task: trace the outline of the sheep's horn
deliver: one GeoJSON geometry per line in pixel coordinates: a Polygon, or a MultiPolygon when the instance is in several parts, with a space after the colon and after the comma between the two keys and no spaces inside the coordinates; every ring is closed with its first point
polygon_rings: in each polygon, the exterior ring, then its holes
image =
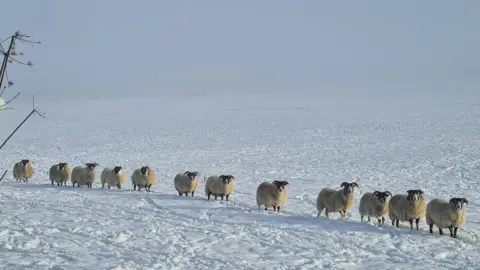
{"type": "Polygon", "coordinates": [[[373,195],[378,195],[380,192],[379,191],[375,191],[374,190],[373,195]]]}
{"type": "Polygon", "coordinates": [[[288,185],[290,183],[288,181],[284,181],[282,182],[284,185],[288,185]]]}
{"type": "Polygon", "coordinates": [[[348,185],[348,183],[346,182],[342,182],[340,186],[343,187],[348,185]]]}
{"type": "Polygon", "coordinates": [[[185,170],[184,175],[191,174],[191,172],[190,171],[186,171],[185,170]]]}
{"type": "Polygon", "coordinates": [[[391,192],[389,191],[385,191],[384,193],[391,196],[392,197],[393,196],[391,192]]]}
{"type": "Polygon", "coordinates": [[[351,186],[359,187],[357,186],[359,185],[355,182],[350,183],[351,186]]]}
{"type": "Polygon", "coordinates": [[[419,189],[415,191],[417,192],[417,193],[421,195],[422,195],[425,193],[421,190],[419,189]]]}
{"type": "Polygon", "coordinates": [[[462,198],[462,202],[463,202],[467,204],[468,204],[468,200],[466,198],[462,198]]]}

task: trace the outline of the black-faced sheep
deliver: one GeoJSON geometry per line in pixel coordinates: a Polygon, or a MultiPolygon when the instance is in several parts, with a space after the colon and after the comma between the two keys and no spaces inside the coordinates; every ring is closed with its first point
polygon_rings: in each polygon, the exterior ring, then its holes
{"type": "Polygon", "coordinates": [[[68,163],[62,162],[60,162],[60,163],[52,165],[50,168],[49,173],[49,177],[52,185],[54,185],[54,182],[57,183],[57,186],[67,185],[67,181],[70,179],[71,171],[68,165],[68,163]]]}
{"type": "Polygon", "coordinates": [[[357,187],[358,189],[358,184],[355,182],[347,183],[349,182],[344,182],[340,185],[344,189],[337,190],[330,188],[325,188],[321,190],[317,197],[317,205],[316,205],[318,213],[316,218],[319,218],[324,208],[326,217],[328,217],[328,212],[340,212],[341,218],[345,218],[347,211],[353,206],[354,196],[354,188],[357,187]]]}
{"type": "Polygon", "coordinates": [[[154,171],[148,166],[143,166],[143,167],[135,169],[131,176],[132,184],[135,191],[137,187],[139,192],[142,187],[147,191],[151,191],[151,187],[155,182],[156,175],[154,171]]]}
{"type": "Polygon", "coordinates": [[[281,207],[287,203],[287,189],[286,187],[289,183],[286,181],[280,181],[276,180],[272,182],[264,182],[259,185],[256,192],[256,200],[259,210],[261,205],[264,205],[265,212],[269,207],[273,207],[273,210],[279,212],[281,207]]]}
{"type": "Polygon", "coordinates": [[[217,197],[220,196],[222,201],[225,195],[227,202],[229,198],[229,195],[233,192],[234,188],[234,176],[230,175],[212,175],[207,178],[205,185],[205,194],[207,195],[207,199],[209,200],[211,195],[215,196],[215,200],[217,200],[217,197]]]}
{"type": "Polygon", "coordinates": [[[377,218],[379,227],[383,225],[385,221],[384,215],[388,212],[388,205],[389,201],[387,200],[388,196],[392,196],[391,192],[387,191],[382,192],[378,191],[374,191],[373,193],[366,193],[361,197],[359,205],[359,210],[361,217],[361,221],[363,222],[364,215],[368,217],[368,221],[370,222],[370,217],[374,217],[377,218]]]}
{"type": "Polygon", "coordinates": [[[13,176],[16,181],[21,181],[28,182],[28,179],[32,177],[33,173],[33,169],[32,169],[30,160],[26,159],[21,160],[21,161],[14,164],[13,172],[13,176]]]}
{"type": "Polygon", "coordinates": [[[174,186],[180,197],[184,193],[186,197],[190,192],[192,196],[193,197],[198,185],[198,177],[196,177],[200,174],[196,171],[192,172],[188,171],[185,172],[176,174],[174,178],[174,186]]]}
{"type": "Polygon", "coordinates": [[[398,194],[393,196],[390,200],[388,208],[389,216],[392,222],[392,226],[399,227],[399,222],[409,221],[411,229],[413,231],[413,221],[415,220],[417,232],[419,229],[419,220],[425,216],[426,209],[426,205],[422,190],[408,190],[407,195],[403,194],[398,194]]]}
{"type": "Polygon", "coordinates": [[[435,198],[428,203],[426,207],[426,222],[429,226],[430,233],[433,233],[433,225],[436,225],[439,230],[439,234],[443,235],[442,228],[448,228],[450,232],[450,236],[456,238],[457,236],[457,231],[459,227],[465,224],[466,220],[466,205],[468,204],[468,200],[465,198],[452,198],[448,201],[443,199],[435,198]]]}
{"type": "Polygon", "coordinates": [[[96,172],[95,168],[99,165],[96,163],[87,163],[83,166],[76,166],[72,171],[71,176],[72,186],[75,186],[75,183],[78,187],[82,186],[86,186],[85,185],[89,188],[92,188],[92,184],[96,179],[96,172]]]}
{"type": "Polygon", "coordinates": [[[109,190],[112,187],[117,187],[119,190],[124,183],[125,183],[127,176],[126,172],[125,172],[121,166],[116,166],[113,168],[106,168],[102,171],[101,176],[101,181],[102,187],[103,189],[106,183],[109,190]]]}

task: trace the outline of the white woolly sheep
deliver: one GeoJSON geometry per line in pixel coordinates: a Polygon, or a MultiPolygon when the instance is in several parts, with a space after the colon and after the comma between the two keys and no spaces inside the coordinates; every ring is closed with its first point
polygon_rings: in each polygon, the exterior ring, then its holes
{"type": "Polygon", "coordinates": [[[13,172],[13,176],[16,181],[21,181],[28,182],[28,179],[32,177],[33,173],[33,170],[31,166],[31,162],[27,159],[24,159],[14,165],[13,172]]]}
{"type": "Polygon", "coordinates": [[[96,178],[96,172],[95,167],[99,166],[98,165],[97,163],[87,163],[83,166],[76,166],[72,171],[71,176],[72,186],[75,186],[76,183],[78,187],[86,185],[88,188],[92,188],[92,184],[96,178]]]}
{"type": "Polygon", "coordinates": [[[347,183],[349,182],[342,182],[340,186],[344,189],[337,190],[330,188],[325,188],[321,190],[317,197],[316,205],[318,213],[317,216],[318,219],[325,208],[325,214],[327,218],[329,212],[340,212],[341,218],[345,218],[347,211],[353,206],[354,194],[354,187],[359,187],[356,182],[347,183]]]}
{"type": "Polygon", "coordinates": [[[192,197],[194,197],[194,192],[196,191],[198,184],[198,180],[197,176],[200,174],[196,171],[192,172],[188,171],[185,172],[176,174],[174,178],[174,186],[180,197],[184,193],[186,197],[190,192],[192,197]]]}
{"type": "Polygon", "coordinates": [[[71,172],[68,163],[62,162],[60,162],[60,163],[52,165],[50,168],[49,173],[49,178],[51,182],[52,185],[54,185],[54,182],[57,183],[57,186],[67,185],[67,182],[70,178],[71,172]]]}
{"type": "Polygon", "coordinates": [[[132,184],[135,191],[138,187],[138,191],[140,191],[143,186],[147,192],[151,191],[151,187],[155,182],[156,175],[154,171],[148,166],[144,166],[140,168],[138,168],[132,173],[131,178],[132,184]]]}
{"type": "Polygon", "coordinates": [[[373,193],[366,193],[361,197],[359,205],[359,210],[361,217],[361,221],[363,222],[364,215],[368,217],[368,222],[370,222],[370,218],[373,217],[377,218],[379,227],[383,225],[385,221],[384,215],[388,212],[388,202],[387,198],[392,196],[391,192],[387,191],[382,192],[378,191],[374,191],[373,193]]]}
{"type": "Polygon", "coordinates": [[[468,200],[465,198],[455,198],[450,198],[450,202],[439,198],[433,199],[427,204],[426,209],[426,222],[429,226],[430,233],[433,234],[433,225],[435,224],[439,230],[439,234],[443,236],[443,228],[448,228],[450,232],[450,236],[457,239],[457,231],[459,227],[465,224],[466,220],[466,204],[468,204],[468,200]]]}
{"type": "Polygon", "coordinates": [[[413,220],[415,220],[417,232],[419,229],[419,220],[425,216],[426,209],[426,205],[422,190],[408,190],[407,195],[403,194],[398,194],[394,196],[390,199],[388,208],[389,216],[392,222],[392,226],[399,227],[399,222],[409,221],[411,229],[413,231],[413,220]]]}
{"type": "Polygon", "coordinates": [[[205,185],[205,194],[207,195],[207,199],[209,200],[211,195],[214,195],[216,201],[218,196],[220,196],[222,201],[225,195],[227,202],[229,198],[229,195],[233,192],[234,188],[234,176],[230,175],[212,175],[207,178],[205,185]]]}
{"type": "Polygon", "coordinates": [[[273,211],[279,212],[281,207],[287,203],[287,191],[286,187],[289,183],[286,181],[280,181],[276,180],[272,182],[264,182],[259,185],[256,192],[256,200],[259,210],[261,205],[264,205],[264,209],[266,212],[269,207],[273,207],[273,211]]]}
{"type": "Polygon", "coordinates": [[[124,183],[125,183],[127,176],[125,172],[121,166],[116,166],[113,168],[106,168],[102,171],[101,176],[101,181],[102,187],[103,189],[106,183],[108,188],[109,189],[113,186],[118,188],[119,190],[124,183]]]}

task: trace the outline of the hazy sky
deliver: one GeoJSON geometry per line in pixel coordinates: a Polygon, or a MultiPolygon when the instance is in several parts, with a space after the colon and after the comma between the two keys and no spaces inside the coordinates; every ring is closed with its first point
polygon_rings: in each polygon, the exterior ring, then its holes
{"type": "Polygon", "coordinates": [[[322,1],[318,0],[304,1],[236,1],[80,0],[2,0],[2,20],[0,26],[0,37],[5,38],[18,29],[44,42],[33,49],[27,45],[18,45],[19,51],[25,52],[24,60],[31,60],[37,65],[32,69],[15,65],[9,65],[9,76],[16,84],[13,90],[45,96],[62,96],[73,95],[91,97],[113,95],[154,95],[165,93],[242,91],[247,92],[265,91],[300,92],[365,91],[389,92],[474,90],[480,93],[480,1],[322,1]]]}

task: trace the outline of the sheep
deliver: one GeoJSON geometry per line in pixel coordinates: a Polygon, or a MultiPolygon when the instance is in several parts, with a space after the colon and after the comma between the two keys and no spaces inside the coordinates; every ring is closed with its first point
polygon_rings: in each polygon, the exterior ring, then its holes
{"type": "Polygon", "coordinates": [[[146,191],[150,192],[151,190],[151,186],[154,184],[156,175],[154,171],[148,166],[144,166],[140,168],[138,168],[132,173],[131,178],[132,184],[135,191],[138,187],[138,191],[140,191],[142,187],[145,188],[146,191]]]}
{"type": "Polygon", "coordinates": [[[101,175],[101,179],[102,187],[103,189],[105,186],[106,183],[109,190],[112,186],[118,187],[116,188],[120,189],[121,187],[125,182],[127,177],[125,172],[121,166],[116,166],[112,169],[113,168],[106,168],[102,171],[101,175]]]}
{"type": "Polygon", "coordinates": [[[281,207],[287,203],[287,191],[286,187],[289,183],[286,181],[280,181],[276,180],[272,182],[266,181],[260,184],[257,189],[256,194],[256,200],[259,210],[261,205],[264,205],[264,209],[266,212],[269,207],[273,207],[273,211],[279,212],[281,207]]]}
{"type": "Polygon", "coordinates": [[[226,199],[226,201],[228,201],[229,197],[229,195],[233,192],[234,186],[234,176],[230,175],[213,175],[209,177],[208,177],[205,184],[205,194],[206,194],[208,198],[207,199],[209,200],[211,195],[214,195],[216,201],[218,196],[220,196],[222,201],[225,195],[226,199]]]}
{"type": "Polygon", "coordinates": [[[76,166],[72,171],[71,176],[72,186],[75,186],[76,183],[78,187],[86,185],[88,188],[92,188],[92,184],[95,179],[96,181],[96,172],[95,167],[99,166],[98,165],[97,163],[87,163],[83,166],[76,166]]]}
{"type": "Polygon", "coordinates": [[[450,236],[457,239],[457,231],[459,227],[465,224],[466,220],[466,205],[463,204],[468,204],[468,200],[465,198],[459,198],[455,197],[447,201],[439,198],[433,199],[427,204],[426,209],[426,222],[429,226],[430,233],[433,234],[433,225],[435,224],[439,230],[439,234],[443,236],[443,228],[448,228],[450,232],[450,236]]]}
{"type": "Polygon", "coordinates": [[[387,197],[392,195],[390,191],[386,191],[382,192],[378,191],[374,191],[373,193],[366,193],[361,197],[359,205],[359,210],[361,217],[361,221],[363,222],[364,215],[368,217],[368,222],[370,222],[370,217],[377,217],[379,228],[383,225],[385,221],[384,215],[388,212],[388,202],[387,197]]]}
{"type": "Polygon", "coordinates": [[[68,165],[68,163],[62,162],[60,162],[60,163],[52,165],[50,168],[49,173],[49,178],[53,187],[54,183],[55,182],[56,182],[58,186],[67,185],[67,181],[70,179],[71,171],[68,165]]]}
{"type": "Polygon", "coordinates": [[[30,160],[26,159],[24,159],[14,165],[13,172],[13,176],[16,181],[21,181],[28,182],[28,179],[32,177],[33,171],[30,160]]]}
{"type": "Polygon", "coordinates": [[[411,229],[413,231],[413,220],[415,220],[416,226],[416,230],[419,231],[419,220],[425,216],[426,209],[426,205],[422,190],[408,190],[407,195],[403,194],[398,194],[394,196],[390,199],[388,207],[389,217],[392,222],[392,226],[399,227],[399,221],[409,221],[411,229]]]}
{"type": "Polygon", "coordinates": [[[196,191],[198,184],[198,180],[197,176],[200,174],[196,171],[192,172],[188,171],[183,172],[185,173],[179,173],[175,175],[174,180],[174,186],[177,191],[179,196],[182,196],[184,193],[186,197],[190,193],[193,198],[194,196],[194,192],[196,191]]]}
{"type": "Polygon", "coordinates": [[[354,187],[359,187],[356,182],[347,183],[349,182],[342,182],[340,186],[344,188],[340,190],[336,190],[331,188],[325,188],[321,190],[317,197],[316,205],[318,213],[316,218],[319,218],[324,208],[327,219],[329,217],[328,214],[330,212],[340,212],[341,218],[345,218],[347,210],[353,207],[354,193],[354,187]]]}

